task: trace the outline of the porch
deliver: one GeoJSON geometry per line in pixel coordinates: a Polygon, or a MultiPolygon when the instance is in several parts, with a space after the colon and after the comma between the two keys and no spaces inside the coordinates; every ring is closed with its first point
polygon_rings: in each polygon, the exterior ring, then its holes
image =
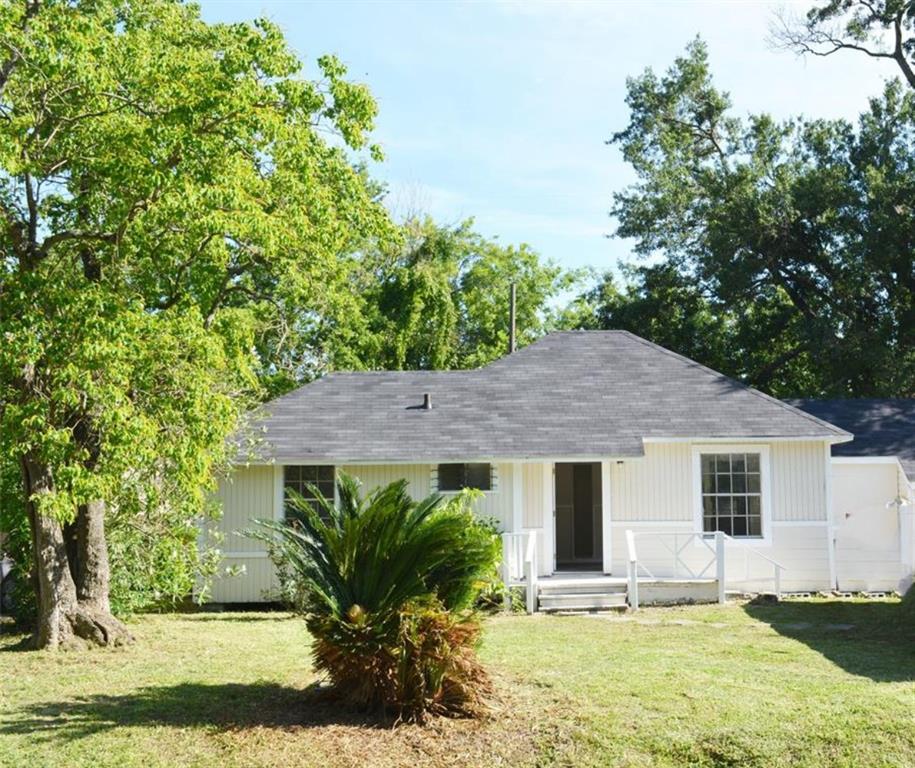
{"type": "Polygon", "coordinates": [[[691,602],[724,602],[727,591],[781,593],[782,565],[746,542],[722,532],[712,534],[696,533],[693,520],[684,515],[692,502],[687,483],[663,492],[668,506],[676,499],[678,520],[659,525],[643,499],[638,506],[627,508],[616,522],[614,504],[630,500],[614,486],[629,481],[625,471],[636,462],[603,460],[595,462],[550,462],[510,465],[511,515],[503,537],[503,579],[507,585],[524,587],[526,610],[582,610],[638,608],[640,604],[691,602]]]}
{"type": "MultiPolygon", "coordinates": [[[[770,591],[778,599],[781,595],[781,580],[784,566],[721,531],[710,537],[700,534],[658,531],[647,533],[626,529],[625,534],[628,557],[626,577],[583,571],[558,571],[546,576],[538,575],[537,552],[537,531],[503,534],[503,581],[511,587],[523,587],[527,612],[593,611],[598,610],[638,610],[640,605],[725,602],[728,591],[770,591]],[[749,561],[756,558],[764,568],[772,569],[769,578],[750,577],[749,561]],[[639,540],[644,544],[650,542],[656,546],[642,549],[649,555],[639,559],[639,540]],[[734,566],[742,559],[743,572],[735,574],[734,566]],[[760,583],[771,582],[771,590],[759,589],[760,583]],[[665,556],[659,560],[659,551],[665,556]]],[[[506,594],[506,609],[511,598],[506,594]]]]}

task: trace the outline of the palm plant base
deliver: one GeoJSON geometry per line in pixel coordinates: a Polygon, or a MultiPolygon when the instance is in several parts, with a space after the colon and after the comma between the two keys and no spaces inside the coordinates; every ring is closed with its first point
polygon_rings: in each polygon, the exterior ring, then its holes
{"type": "Polygon", "coordinates": [[[485,712],[485,697],[493,691],[489,678],[476,656],[481,626],[473,615],[454,615],[436,606],[410,608],[400,614],[396,642],[379,643],[371,629],[340,626],[333,629],[320,619],[310,619],[308,625],[315,638],[313,654],[316,669],[324,673],[340,698],[361,709],[369,709],[405,722],[425,722],[430,716],[475,717],[485,712]]]}

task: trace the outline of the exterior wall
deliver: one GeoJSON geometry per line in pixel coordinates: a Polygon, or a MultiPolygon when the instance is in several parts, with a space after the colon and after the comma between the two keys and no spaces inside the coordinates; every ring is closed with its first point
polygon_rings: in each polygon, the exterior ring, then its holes
{"type": "MultiPolygon", "coordinates": [[[[340,467],[344,471],[362,481],[363,492],[367,492],[400,479],[408,479],[410,495],[415,499],[422,499],[436,490],[433,480],[435,465],[423,464],[413,465],[351,465],[340,467]]],[[[492,518],[498,520],[501,527],[507,529],[511,528],[513,483],[512,479],[512,464],[502,463],[495,465],[493,489],[487,492],[474,504],[474,512],[482,519],[492,518]]]]}
{"type": "MultiPolygon", "coordinates": [[[[604,510],[605,546],[611,554],[604,561],[613,575],[625,575],[627,559],[625,532],[629,527],[638,533],[639,559],[658,577],[684,575],[675,571],[671,546],[682,549],[680,559],[700,573],[710,553],[704,544],[688,537],[696,532],[693,448],[692,443],[646,443],[644,458],[609,462],[609,510],[604,510]]],[[[822,442],[767,442],[769,454],[769,531],[766,541],[729,543],[726,558],[729,584],[739,581],[734,588],[771,589],[772,567],[746,551],[754,549],[786,566],[781,585],[786,590],[817,590],[830,588],[827,506],[828,490],[826,447],[822,442]]],[[[224,517],[215,527],[223,536],[224,567],[241,566],[246,570],[243,576],[222,575],[214,584],[212,598],[215,602],[253,602],[263,599],[265,592],[276,586],[273,571],[262,544],[239,537],[234,532],[249,526],[253,517],[281,517],[281,467],[240,467],[231,479],[221,483],[218,495],[224,507],[224,517]]],[[[536,530],[540,541],[539,570],[542,576],[551,573],[553,556],[553,493],[552,463],[497,463],[495,488],[477,502],[475,512],[482,517],[495,518],[504,530],[511,530],[517,517],[523,529],[536,530]],[[521,492],[520,509],[516,509],[513,498],[517,487],[521,492]]],[[[410,495],[419,499],[434,491],[434,465],[349,465],[340,468],[360,479],[366,492],[401,478],[408,479],[410,495]]],[[[836,499],[845,496],[837,490],[836,499]]]]}
{"type": "Polygon", "coordinates": [[[363,466],[351,465],[339,467],[342,471],[360,480],[362,484],[362,490],[366,493],[401,479],[406,479],[408,483],[408,490],[412,498],[419,499],[426,497],[431,491],[431,465],[369,465],[363,466]]]}
{"type": "Polygon", "coordinates": [[[903,507],[900,512],[901,560],[904,574],[898,590],[904,594],[915,584],[915,484],[910,483],[900,467],[899,472],[899,484],[903,491],[900,495],[908,501],[908,505],[903,507]]]}
{"type": "Polygon", "coordinates": [[[544,465],[539,463],[521,465],[523,474],[523,495],[524,503],[523,524],[525,528],[542,529],[546,521],[552,522],[551,505],[544,505],[544,482],[543,477],[544,465]]]}
{"type": "MultiPolygon", "coordinates": [[[[730,542],[726,546],[727,581],[730,589],[773,590],[773,566],[750,552],[754,550],[783,565],[782,587],[785,591],[830,589],[830,573],[827,516],[828,482],[825,444],[821,442],[773,442],[751,444],[768,447],[769,477],[762,480],[770,495],[767,539],[730,542]]],[[[700,575],[713,556],[708,547],[689,535],[696,533],[694,445],[714,450],[715,445],[696,443],[646,443],[644,457],[611,464],[612,575],[625,575],[628,557],[625,530],[635,530],[639,560],[656,578],[687,577],[684,567],[700,575]]],[[[703,572],[705,576],[714,576],[713,570],[703,572]]]]}
{"type": "Polygon", "coordinates": [[[538,573],[542,576],[552,574],[553,548],[553,504],[552,465],[543,463],[526,463],[518,465],[522,472],[522,497],[523,514],[522,521],[524,529],[536,530],[538,538],[538,573]]]}
{"type": "MultiPolygon", "coordinates": [[[[252,466],[237,469],[229,479],[220,482],[217,497],[223,508],[223,517],[207,529],[221,538],[219,547],[223,554],[220,571],[212,586],[210,600],[219,603],[263,602],[277,586],[272,564],[266,556],[265,546],[260,542],[241,537],[237,532],[249,527],[254,518],[279,519],[282,515],[282,467],[252,466]]],[[[544,535],[543,522],[546,517],[552,525],[551,506],[544,507],[544,464],[495,464],[495,486],[475,503],[474,511],[480,518],[494,518],[505,531],[512,528],[514,481],[514,466],[519,468],[522,497],[522,528],[538,530],[540,545],[539,569],[544,575],[550,572],[552,541],[544,535]]],[[[347,465],[339,468],[361,480],[364,493],[400,479],[407,479],[410,496],[419,500],[434,491],[434,466],[427,464],[410,465],[347,465]]]]}
{"type": "Polygon", "coordinates": [[[772,516],[774,521],[827,521],[826,490],[827,486],[825,449],[823,442],[774,442],[770,445],[772,516]]]}
{"type": "Polygon", "coordinates": [[[611,515],[613,521],[663,522],[676,521],[693,523],[692,469],[691,446],[687,443],[645,444],[645,457],[611,464],[611,515]]]}
{"type": "Polygon", "coordinates": [[[281,516],[276,491],[276,468],[269,466],[253,466],[238,469],[227,479],[220,481],[217,496],[223,508],[223,517],[209,528],[223,539],[219,547],[224,554],[220,570],[212,585],[211,600],[218,603],[242,603],[263,601],[268,593],[277,586],[271,561],[267,558],[265,544],[240,536],[237,532],[251,527],[253,519],[277,519],[281,516]]]}
{"type": "Polygon", "coordinates": [[[906,528],[911,526],[911,521],[904,508],[902,512],[891,503],[897,496],[906,494],[903,477],[896,463],[848,463],[843,461],[834,463],[832,468],[835,512],[836,540],[836,565],[839,589],[851,591],[864,591],[905,590],[910,584],[911,568],[904,561],[909,538],[906,528]]]}
{"type": "MultiPolygon", "coordinates": [[[[645,445],[645,458],[614,463],[611,467],[613,521],[647,522],[692,521],[694,517],[692,489],[693,485],[692,445],[688,443],[650,444],[645,445]]],[[[773,521],[826,521],[826,476],[823,442],[773,442],[768,444],[770,454],[770,484],[773,521]]]]}

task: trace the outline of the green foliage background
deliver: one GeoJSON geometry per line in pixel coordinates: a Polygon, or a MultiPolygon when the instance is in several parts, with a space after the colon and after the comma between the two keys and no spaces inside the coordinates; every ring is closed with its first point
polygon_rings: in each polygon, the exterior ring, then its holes
{"type": "Polygon", "coordinates": [[[915,92],[897,80],[888,82],[882,94],[870,100],[857,122],[804,118],[777,121],[767,114],[734,115],[729,95],[715,88],[705,45],[697,39],[663,76],[650,70],[628,81],[629,124],[611,138],[638,175],[636,183],[614,195],[612,212],[620,223],[616,234],[633,239],[636,253],[643,261],[624,270],[624,284],[609,275],[577,302],[577,320],[582,326],[627,328],[777,396],[880,397],[915,396],[915,92]]]}

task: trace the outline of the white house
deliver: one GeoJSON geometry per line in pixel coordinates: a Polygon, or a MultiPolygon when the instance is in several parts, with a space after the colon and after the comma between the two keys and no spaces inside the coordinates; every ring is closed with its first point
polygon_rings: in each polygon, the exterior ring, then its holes
{"type": "MultiPolygon", "coordinates": [[[[259,602],[274,585],[273,568],[261,544],[234,534],[256,518],[283,519],[285,487],[306,493],[310,482],[330,496],[338,470],[357,476],[367,490],[405,477],[414,498],[473,487],[484,491],[476,513],[498,519],[504,535],[508,574],[514,582],[528,584],[530,608],[592,607],[659,599],[718,597],[726,591],[797,591],[899,588],[912,573],[912,518],[899,503],[885,514],[869,501],[869,513],[897,521],[891,537],[890,522],[874,528],[866,550],[850,543],[843,511],[850,497],[831,450],[854,439],[845,429],[762,393],[627,332],[580,331],[555,333],[479,370],[334,373],[268,403],[252,422],[259,446],[220,487],[224,562],[243,574],[219,578],[213,586],[214,602],[259,602]],[[873,556],[893,560],[876,582],[861,565],[873,556]]],[[[869,489],[878,480],[861,477],[869,489]]],[[[907,481],[900,495],[911,496],[907,481]]]]}

